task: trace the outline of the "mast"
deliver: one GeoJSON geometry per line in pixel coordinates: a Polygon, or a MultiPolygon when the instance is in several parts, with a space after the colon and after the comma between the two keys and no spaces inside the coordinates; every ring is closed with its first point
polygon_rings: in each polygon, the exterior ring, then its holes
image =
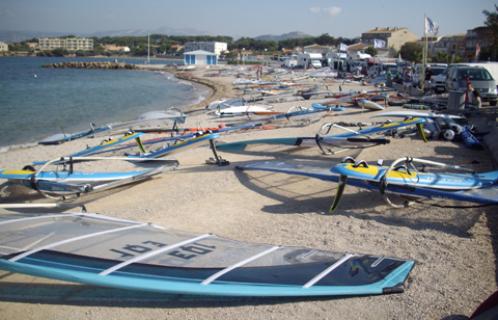
{"type": "Polygon", "coordinates": [[[147,56],[147,63],[150,64],[150,34],[148,34],[148,41],[147,56]]]}
{"type": "Polygon", "coordinates": [[[419,80],[421,81],[420,86],[420,87],[422,91],[423,92],[425,88],[425,71],[427,59],[428,44],[427,35],[426,24],[427,18],[425,14],[424,15],[424,39],[422,57],[422,65],[421,74],[419,80]]]}

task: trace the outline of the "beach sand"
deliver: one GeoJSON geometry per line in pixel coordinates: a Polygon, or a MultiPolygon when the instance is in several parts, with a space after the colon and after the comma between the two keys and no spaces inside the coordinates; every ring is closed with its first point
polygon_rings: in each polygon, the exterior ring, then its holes
{"type": "MultiPolygon", "coordinates": [[[[163,295],[93,287],[4,272],[0,272],[0,319],[246,319],[458,319],[457,315],[468,315],[489,295],[496,290],[496,242],[498,221],[491,208],[441,208],[433,205],[459,205],[450,201],[428,201],[403,209],[394,209],[385,204],[380,194],[348,186],[338,212],[325,216],[337,185],[307,178],[253,171],[242,172],[235,170],[235,165],[249,161],[266,159],[313,160],[331,166],[348,153],[331,156],[323,156],[316,147],[288,154],[269,147],[252,154],[222,154],[232,165],[221,167],[203,164],[212,154],[206,146],[174,155],[182,165],[176,170],[87,204],[88,211],[117,217],[150,222],[167,227],[197,233],[213,233],[223,237],[244,241],[286,245],[306,246],[332,251],[362,253],[414,259],[417,263],[406,283],[404,294],[343,298],[275,299],[198,297],[179,295],[163,295]]],[[[456,143],[440,141],[425,143],[418,138],[392,139],[390,144],[360,151],[358,157],[367,161],[392,160],[406,155],[458,164],[469,164],[478,159],[477,170],[491,170],[491,158],[486,151],[472,151],[456,143]]],[[[223,136],[223,142],[269,137],[314,135],[322,123],[329,121],[373,121],[370,117],[376,113],[351,108],[344,112],[327,116],[319,122],[306,127],[256,131],[223,136]]],[[[50,159],[79,150],[86,145],[98,143],[99,139],[83,139],[57,146],[38,146],[0,154],[0,167],[19,168],[33,160],[50,159]]],[[[194,113],[188,118],[187,126],[211,126],[219,122],[202,113],[194,113]]],[[[274,104],[275,109],[284,111],[295,105],[309,106],[313,101],[274,104]]],[[[227,86],[233,78],[209,78],[227,86]]]]}

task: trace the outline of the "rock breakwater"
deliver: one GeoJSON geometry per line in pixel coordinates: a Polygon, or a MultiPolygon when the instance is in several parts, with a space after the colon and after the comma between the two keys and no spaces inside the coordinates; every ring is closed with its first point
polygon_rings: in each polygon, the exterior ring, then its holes
{"type": "Polygon", "coordinates": [[[128,70],[137,69],[136,65],[124,63],[110,62],[94,62],[71,61],[69,62],[52,63],[43,65],[43,67],[48,68],[66,68],[89,69],[126,69],[128,70]]]}

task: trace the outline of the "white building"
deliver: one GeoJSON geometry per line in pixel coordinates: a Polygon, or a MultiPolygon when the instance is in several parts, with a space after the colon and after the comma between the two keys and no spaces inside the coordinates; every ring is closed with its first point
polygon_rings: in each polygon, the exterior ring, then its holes
{"type": "Polygon", "coordinates": [[[8,44],[4,42],[1,42],[0,40],[0,52],[4,52],[9,50],[8,48],[8,44]]]}
{"type": "Polygon", "coordinates": [[[131,51],[129,47],[127,46],[120,46],[113,44],[104,44],[103,46],[104,50],[108,51],[117,52],[128,53],[131,51]]]}
{"type": "Polygon", "coordinates": [[[215,53],[218,57],[223,52],[227,51],[227,43],[223,42],[222,42],[221,42],[199,41],[201,42],[186,42],[184,46],[184,51],[187,52],[195,51],[199,50],[206,51],[213,53],[215,53]]]}
{"type": "Polygon", "coordinates": [[[215,53],[202,50],[198,50],[194,51],[186,52],[184,54],[184,64],[187,65],[216,65],[218,61],[217,56],[215,53]]]}
{"type": "Polygon", "coordinates": [[[76,50],[88,51],[93,50],[94,46],[94,41],[90,38],[85,38],[75,37],[71,38],[39,38],[39,50],[45,50],[64,49],[70,51],[78,51],[76,50]]]}

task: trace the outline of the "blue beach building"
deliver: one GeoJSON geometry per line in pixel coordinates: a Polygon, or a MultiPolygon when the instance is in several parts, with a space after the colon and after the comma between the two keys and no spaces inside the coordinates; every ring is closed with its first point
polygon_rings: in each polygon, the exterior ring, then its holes
{"type": "Polygon", "coordinates": [[[197,50],[195,51],[185,52],[184,55],[184,64],[187,65],[215,65],[218,63],[218,59],[216,54],[214,53],[202,50],[197,50]]]}

